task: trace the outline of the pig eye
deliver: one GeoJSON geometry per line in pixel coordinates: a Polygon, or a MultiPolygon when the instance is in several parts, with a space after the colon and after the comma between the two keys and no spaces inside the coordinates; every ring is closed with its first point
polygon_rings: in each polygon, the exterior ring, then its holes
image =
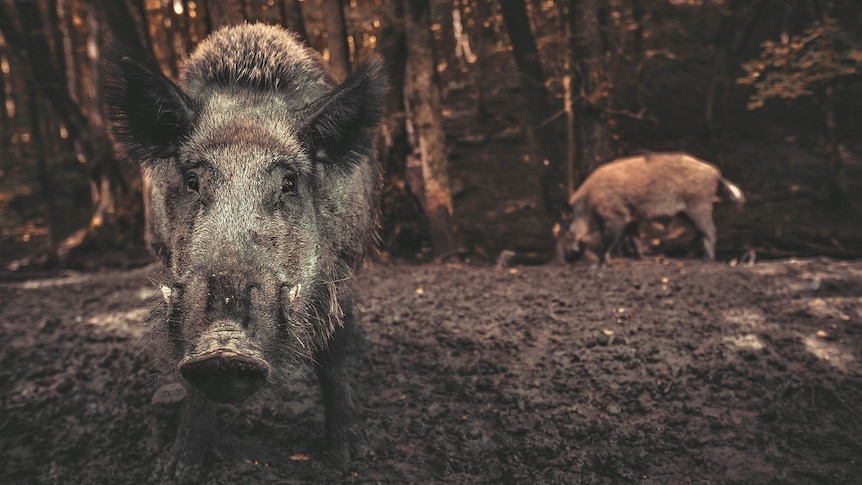
{"type": "Polygon", "coordinates": [[[186,186],[188,191],[192,192],[199,192],[199,179],[197,175],[193,173],[191,173],[186,176],[186,186]]]}
{"type": "Polygon", "coordinates": [[[286,194],[295,193],[297,189],[297,177],[296,173],[291,171],[283,178],[282,185],[282,194],[286,194]]]}

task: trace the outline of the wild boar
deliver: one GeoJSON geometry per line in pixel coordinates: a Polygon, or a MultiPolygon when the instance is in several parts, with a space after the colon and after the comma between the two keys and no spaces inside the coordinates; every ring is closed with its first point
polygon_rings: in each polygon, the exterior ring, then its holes
{"type": "Polygon", "coordinates": [[[684,217],[694,226],[701,241],[704,260],[713,260],[715,255],[716,230],[713,220],[713,204],[720,195],[738,205],[744,204],[744,194],[740,188],[721,176],[719,168],[686,153],[653,153],[614,160],[597,168],[568,199],[570,213],[557,230],[557,260],[561,262],[573,260],[587,252],[596,255],[599,264],[606,263],[612,250],[619,246],[625,235],[637,230],[637,225],[646,225],[655,220],[666,218],[684,217]]]}
{"type": "Polygon", "coordinates": [[[386,83],[381,60],[373,58],[340,84],[328,74],[319,56],[282,28],[258,24],[230,27],[214,33],[197,47],[182,69],[179,86],[165,77],[154,61],[138,58],[116,47],[106,66],[109,82],[103,87],[116,144],[125,157],[140,163],[152,185],[151,210],[152,249],[166,269],[161,288],[165,298],[164,318],[155,324],[163,334],[188,395],[174,445],[157,464],[155,475],[161,479],[194,480],[213,437],[215,403],[238,403],[265,389],[273,390],[295,378],[302,368],[314,368],[323,394],[327,437],[333,458],[347,460],[358,445],[357,418],[345,372],[344,353],[355,333],[352,275],[373,242],[378,210],[380,171],[373,149],[386,83]]]}

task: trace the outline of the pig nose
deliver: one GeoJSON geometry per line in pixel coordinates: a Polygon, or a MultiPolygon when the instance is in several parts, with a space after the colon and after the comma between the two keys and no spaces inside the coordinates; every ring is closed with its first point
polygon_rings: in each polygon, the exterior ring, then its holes
{"type": "Polygon", "coordinates": [[[260,293],[260,281],[255,281],[252,277],[238,273],[233,273],[225,271],[211,273],[207,280],[206,286],[207,290],[207,312],[216,317],[230,315],[241,321],[247,320],[251,315],[254,297],[260,293]]]}
{"type": "Polygon", "coordinates": [[[179,368],[182,376],[212,400],[222,403],[238,403],[248,398],[260,389],[265,383],[270,373],[270,367],[268,363],[258,358],[238,353],[228,349],[223,348],[183,359],[180,363],[179,368]]]}

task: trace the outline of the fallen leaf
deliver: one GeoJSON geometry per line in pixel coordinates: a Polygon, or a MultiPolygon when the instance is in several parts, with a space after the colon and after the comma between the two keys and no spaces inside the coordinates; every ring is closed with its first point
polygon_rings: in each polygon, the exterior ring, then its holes
{"type": "Polygon", "coordinates": [[[306,455],[301,453],[297,453],[289,457],[290,460],[295,461],[309,461],[310,459],[311,458],[306,455]]]}

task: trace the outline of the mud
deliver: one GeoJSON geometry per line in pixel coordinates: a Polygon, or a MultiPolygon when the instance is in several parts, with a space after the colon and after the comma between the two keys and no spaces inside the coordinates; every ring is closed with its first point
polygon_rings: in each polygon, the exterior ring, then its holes
{"type": "MultiPolygon", "coordinates": [[[[208,483],[854,483],[862,474],[862,263],[821,259],[781,260],[742,266],[686,260],[618,261],[606,268],[535,266],[504,269],[460,264],[414,266],[377,264],[360,275],[364,348],[355,358],[352,372],[366,438],[367,454],[340,469],[326,462],[321,397],[313,378],[301,379],[283,393],[264,395],[243,404],[221,406],[218,419],[223,441],[207,458],[208,483]]],[[[176,407],[151,403],[157,390],[172,380],[158,364],[146,320],[159,289],[147,279],[155,268],[0,283],[0,483],[146,483],[156,456],[169,446],[176,407]]]]}

